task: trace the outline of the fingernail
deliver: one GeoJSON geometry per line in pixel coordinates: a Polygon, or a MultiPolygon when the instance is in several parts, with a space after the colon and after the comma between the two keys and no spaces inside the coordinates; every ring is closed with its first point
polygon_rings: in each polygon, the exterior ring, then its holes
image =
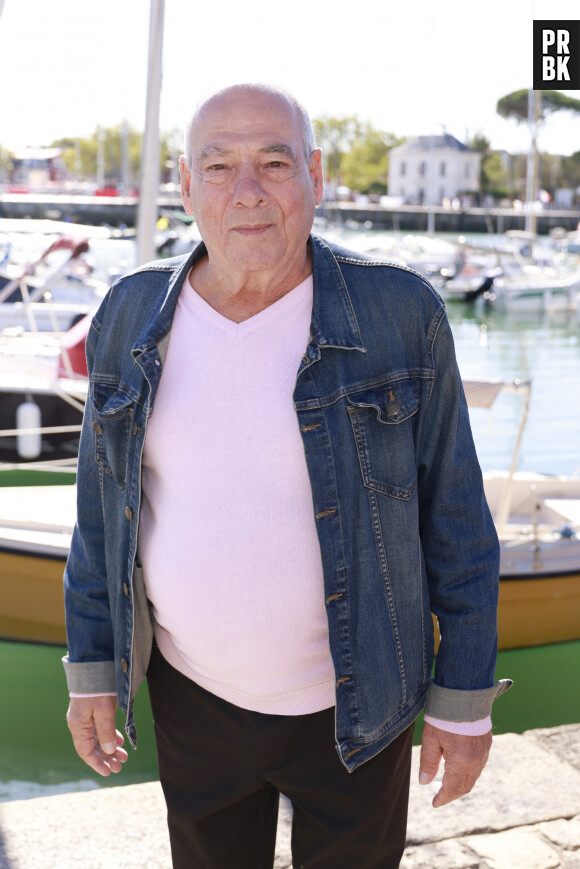
{"type": "Polygon", "coordinates": [[[116,750],[116,746],[113,742],[102,743],[102,747],[105,752],[106,753],[110,755],[114,754],[116,750]]]}
{"type": "Polygon", "coordinates": [[[429,783],[431,781],[431,777],[428,773],[423,770],[419,770],[419,782],[421,785],[425,785],[429,783]]]}

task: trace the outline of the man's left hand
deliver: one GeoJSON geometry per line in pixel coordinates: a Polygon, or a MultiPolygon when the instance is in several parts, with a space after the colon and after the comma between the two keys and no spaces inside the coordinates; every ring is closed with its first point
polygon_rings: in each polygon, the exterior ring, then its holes
{"type": "Polygon", "coordinates": [[[441,787],[431,803],[435,808],[445,805],[471,791],[487,762],[492,742],[491,732],[481,736],[467,736],[450,733],[425,722],[423,732],[420,759],[420,784],[429,784],[437,773],[442,757],[444,761],[444,773],[441,787]]]}

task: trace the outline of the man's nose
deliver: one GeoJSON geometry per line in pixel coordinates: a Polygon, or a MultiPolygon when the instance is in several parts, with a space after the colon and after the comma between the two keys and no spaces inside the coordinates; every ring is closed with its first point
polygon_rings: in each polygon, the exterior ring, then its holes
{"type": "Polygon", "coordinates": [[[238,172],[235,185],[234,196],[234,204],[237,205],[250,208],[265,204],[268,197],[262,186],[259,174],[255,167],[251,166],[241,166],[238,172]]]}

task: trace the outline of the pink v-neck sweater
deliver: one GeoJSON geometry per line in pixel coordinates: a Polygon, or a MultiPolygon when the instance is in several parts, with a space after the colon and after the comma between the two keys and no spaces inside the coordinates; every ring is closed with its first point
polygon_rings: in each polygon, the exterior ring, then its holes
{"type": "Polygon", "coordinates": [[[207,690],[240,707],[271,714],[305,714],[334,706],[334,673],[329,646],[321,559],[305,456],[292,399],[297,370],[309,339],[313,286],[311,277],[277,302],[239,325],[217,313],[186,283],[178,301],[167,356],[145,442],[142,483],[143,491],[139,546],[148,596],[153,606],[156,639],[164,656],[175,668],[207,690]]]}

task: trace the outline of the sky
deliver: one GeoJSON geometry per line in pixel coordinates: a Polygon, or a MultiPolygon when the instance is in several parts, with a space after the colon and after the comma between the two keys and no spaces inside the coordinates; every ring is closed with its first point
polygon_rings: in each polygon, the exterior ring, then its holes
{"type": "MultiPolygon", "coordinates": [[[[462,141],[481,131],[494,148],[523,153],[529,149],[528,127],[500,117],[495,110],[498,98],[532,84],[532,20],[574,20],[580,17],[580,2],[572,0],[356,0],[165,0],[163,71],[160,124],[162,131],[176,130],[176,149],[181,150],[180,136],[195,106],[207,93],[236,82],[267,81],[290,90],[313,115],[356,116],[400,137],[450,132],[462,141]]],[[[47,145],[59,137],[90,136],[98,126],[117,126],[126,117],[132,126],[143,130],[145,118],[150,0],[0,0],[0,85],[2,92],[0,146],[10,150],[47,145]]],[[[562,112],[549,120],[538,136],[539,150],[566,155],[580,150],[580,118],[562,112]]],[[[580,100],[580,91],[562,91],[580,100]]]]}

